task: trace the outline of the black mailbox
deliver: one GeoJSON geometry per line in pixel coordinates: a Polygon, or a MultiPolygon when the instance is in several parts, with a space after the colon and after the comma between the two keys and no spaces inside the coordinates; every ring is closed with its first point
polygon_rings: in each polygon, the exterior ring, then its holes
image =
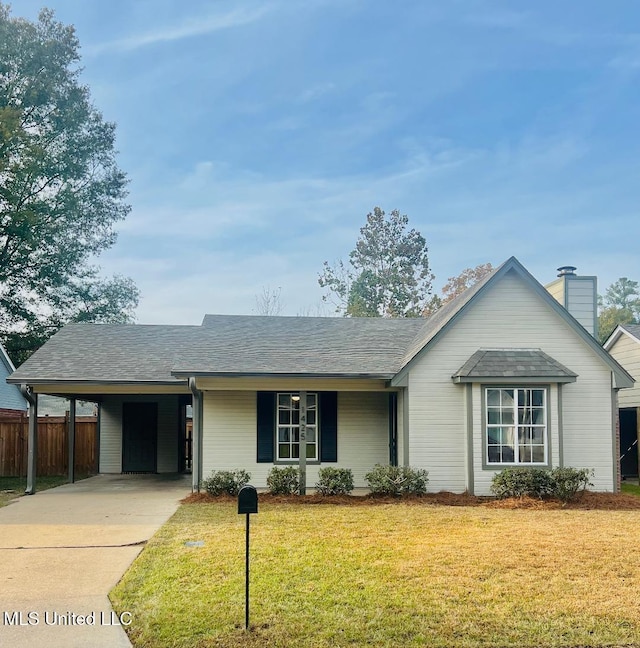
{"type": "Polygon", "coordinates": [[[238,494],[238,514],[258,514],[258,500],[256,488],[251,485],[245,485],[240,490],[238,494]]]}

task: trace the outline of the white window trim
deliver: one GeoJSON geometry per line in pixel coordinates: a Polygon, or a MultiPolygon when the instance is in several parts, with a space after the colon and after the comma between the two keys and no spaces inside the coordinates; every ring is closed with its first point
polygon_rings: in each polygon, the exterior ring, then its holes
{"type": "Polygon", "coordinates": [[[516,467],[545,467],[549,465],[549,398],[548,389],[539,385],[491,385],[484,387],[483,410],[483,425],[484,463],[487,468],[516,467]],[[489,461],[489,440],[488,433],[491,428],[507,427],[507,425],[497,424],[489,424],[488,419],[488,390],[512,390],[514,394],[514,413],[514,462],[505,462],[489,461]],[[518,424],[518,396],[516,392],[524,390],[538,390],[543,392],[544,425],[536,424],[518,424]],[[529,462],[519,461],[519,454],[518,431],[520,427],[543,427],[543,436],[544,458],[543,462],[529,462]]]}
{"type": "MultiPolygon", "coordinates": [[[[299,439],[299,430],[300,424],[280,424],[280,396],[289,396],[292,401],[294,396],[298,396],[299,392],[276,392],[275,422],[275,461],[279,463],[298,463],[300,457],[280,457],[280,445],[288,444],[291,456],[294,445],[299,445],[299,442],[293,442],[293,431],[297,429],[299,439]],[[289,442],[280,442],[280,428],[289,428],[289,442]]],[[[319,397],[317,392],[307,392],[307,397],[313,396],[315,400],[316,424],[311,424],[307,423],[307,436],[309,429],[313,429],[315,433],[315,441],[311,442],[307,441],[307,449],[313,444],[315,453],[313,457],[307,457],[307,462],[317,462],[319,459],[319,397]]]]}

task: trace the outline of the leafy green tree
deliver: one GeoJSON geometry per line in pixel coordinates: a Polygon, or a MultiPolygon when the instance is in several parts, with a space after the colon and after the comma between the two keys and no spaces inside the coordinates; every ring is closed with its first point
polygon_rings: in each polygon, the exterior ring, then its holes
{"type": "Polygon", "coordinates": [[[332,267],[325,260],[318,284],[330,292],[322,298],[335,304],[336,311],[346,316],[359,317],[416,317],[421,315],[431,292],[432,273],[429,266],[427,245],[423,236],[414,229],[408,230],[408,217],[395,209],[387,216],[382,209],[376,207],[367,216],[367,223],[362,227],[354,250],[350,252],[348,264],[339,259],[332,267]]]}
{"type": "Polygon", "coordinates": [[[598,332],[600,340],[603,344],[619,324],[636,324],[640,322],[640,287],[638,282],[631,280],[626,277],[621,277],[607,288],[605,295],[599,297],[600,311],[598,317],[598,332]]]}
{"type": "Polygon", "coordinates": [[[103,120],[102,116],[92,105],[88,88],[79,82],[79,44],[73,28],[55,21],[51,10],[42,10],[36,23],[12,17],[8,6],[0,3],[0,334],[16,361],[20,362],[66,321],[98,321],[129,320],[138,301],[138,292],[131,280],[119,277],[108,280],[100,278],[99,269],[91,264],[93,258],[115,243],[114,224],[126,217],[130,208],[126,202],[126,177],[116,164],[114,147],[115,125],[103,120]]]}

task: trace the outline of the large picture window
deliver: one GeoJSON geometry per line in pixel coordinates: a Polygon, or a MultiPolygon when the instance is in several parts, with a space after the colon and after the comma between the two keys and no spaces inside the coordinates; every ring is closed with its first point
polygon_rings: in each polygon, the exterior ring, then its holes
{"type": "MultiPolygon", "coordinates": [[[[277,393],[276,425],[277,433],[277,460],[288,460],[299,459],[300,454],[300,395],[296,393],[277,393]]],[[[318,397],[316,393],[306,393],[307,422],[306,427],[306,458],[312,460],[318,460],[318,397]]]]}
{"type": "Polygon", "coordinates": [[[486,459],[488,464],[522,464],[531,465],[547,463],[547,393],[545,388],[526,388],[486,388],[485,394],[486,420],[486,459]]]}

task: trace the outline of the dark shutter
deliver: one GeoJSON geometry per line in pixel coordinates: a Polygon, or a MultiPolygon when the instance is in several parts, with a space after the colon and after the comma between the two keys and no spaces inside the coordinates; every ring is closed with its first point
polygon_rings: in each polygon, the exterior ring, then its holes
{"type": "Polygon", "coordinates": [[[271,463],[274,461],[275,407],[275,402],[276,394],[273,392],[257,392],[257,463],[271,463]]]}
{"type": "Polygon", "coordinates": [[[337,392],[319,392],[319,399],[320,429],[320,455],[321,462],[337,462],[337,392]]]}

